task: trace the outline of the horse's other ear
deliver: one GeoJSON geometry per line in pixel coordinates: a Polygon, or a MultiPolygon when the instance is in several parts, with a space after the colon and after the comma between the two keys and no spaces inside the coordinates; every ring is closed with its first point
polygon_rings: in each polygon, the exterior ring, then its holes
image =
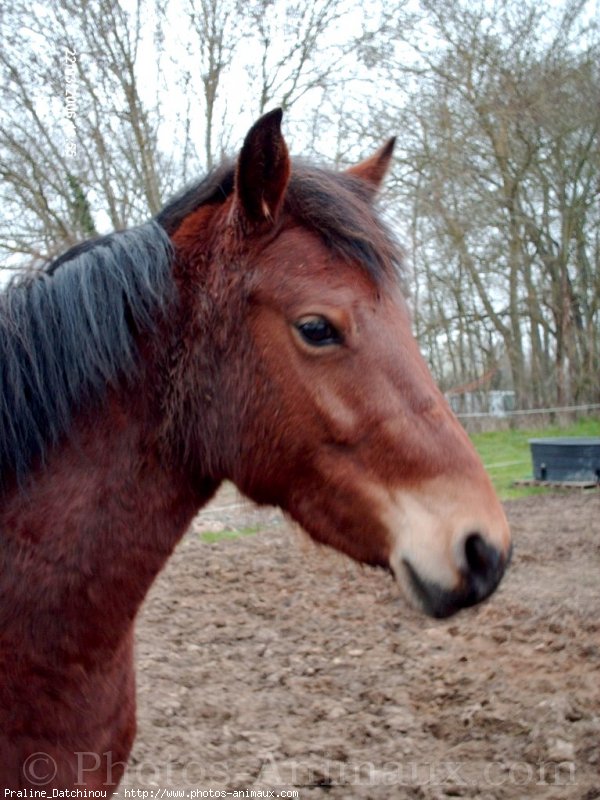
{"type": "Polygon", "coordinates": [[[235,184],[236,201],[243,218],[253,224],[272,223],[276,218],[284,198],[290,174],[290,161],[287,147],[281,131],[282,110],[278,108],[262,116],[252,127],[246,136],[238,159],[235,184]]]}
{"type": "Polygon", "coordinates": [[[371,157],[346,170],[347,173],[362,180],[371,186],[374,194],[379,189],[388,170],[397,138],[393,137],[371,157]]]}

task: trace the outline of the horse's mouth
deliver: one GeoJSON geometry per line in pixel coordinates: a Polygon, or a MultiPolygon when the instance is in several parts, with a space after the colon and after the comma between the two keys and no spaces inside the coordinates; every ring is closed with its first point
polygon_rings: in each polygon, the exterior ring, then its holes
{"type": "Polygon", "coordinates": [[[485,581],[475,580],[472,576],[462,573],[458,585],[450,589],[424,578],[417,572],[408,559],[404,558],[401,562],[405,579],[400,578],[400,582],[408,591],[410,598],[429,616],[440,619],[448,617],[463,609],[477,604],[487,599],[496,589],[511,559],[512,551],[512,545],[506,558],[499,561],[493,572],[487,575],[485,581]]]}

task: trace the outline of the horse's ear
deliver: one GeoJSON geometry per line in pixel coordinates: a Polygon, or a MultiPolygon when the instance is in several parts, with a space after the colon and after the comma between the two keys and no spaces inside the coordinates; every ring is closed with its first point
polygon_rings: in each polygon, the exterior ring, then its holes
{"type": "Polygon", "coordinates": [[[287,147],[281,132],[282,109],[276,109],[261,117],[252,127],[246,136],[238,159],[235,183],[235,194],[237,205],[243,217],[252,224],[259,224],[271,223],[275,220],[284,198],[290,174],[290,161],[287,147]]]}
{"type": "Polygon", "coordinates": [[[371,157],[346,170],[347,173],[362,180],[371,186],[374,192],[378,190],[388,170],[397,138],[393,137],[371,157]]]}

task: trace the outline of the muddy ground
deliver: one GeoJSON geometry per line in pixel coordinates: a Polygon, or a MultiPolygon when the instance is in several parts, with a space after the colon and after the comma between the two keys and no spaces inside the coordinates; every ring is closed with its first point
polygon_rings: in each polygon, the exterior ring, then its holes
{"type": "Polygon", "coordinates": [[[298,798],[441,798],[593,800],[600,797],[600,491],[534,497],[506,504],[515,540],[514,562],[500,590],[488,604],[437,623],[408,609],[389,575],[357,565],[307,542],[275,512],[254,510],[226,490],[196,521],[151,592],[138,624],[138,737],[123,788],[251,789],[298,790],[298,798]],[[201,539],[201,531],[249,526],[261,527],[257,534],[210,545],[201,539]]]}

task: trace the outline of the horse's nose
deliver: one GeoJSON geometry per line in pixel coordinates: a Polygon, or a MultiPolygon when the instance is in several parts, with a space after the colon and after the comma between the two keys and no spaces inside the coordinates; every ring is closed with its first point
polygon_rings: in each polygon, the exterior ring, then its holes
{"type": "Polygon", "coordinates": [[[464,538],[464,556],[466,565],[462,571],[466,584],[467,594],[474,596],[474,602],[488,596],[497,585],[504,571],[505,566],[503,557],[499,550],[478,532],[471,532],[464,538]]]}
{"type": "Polygon", "coordinates": [[[505,513],[484,473],[481,484],[463,480],[455,482],[448,478],[435,479],[414,490],[399,490],[384,518],[390,533],[390,547],[389,563],[405,595],[413,605],[434,617],[445,617],[488,598],[498,586],[509,563],[511,554],[511,535],[505,513]]]}
{"type": "Polygon", "coordinates": [[[454,587],[446,587],[423,576],[406,557],[402,562],[414,595],[425,612],[435,617],[441,618],[449,616],[464,608],[477,604],[491,595],[497,587],[511,558],[512,546],[505,550],[501,550],[483,535],[477,532],[470,532],[459,540],[458,546],[455,550],[459,579],[454,587]]]}
{"type": "Polygon", "coordinates": [[[460,569],[461,579],[461,586],[447,597],[447,611],[451,611],[454,604],[455,610],[473,605],[480,602],[490,596],[497,587],[511,558],[512,552],[512,544],[507,551],[502,551],[478,532],[471,532],[465,536],[462,544],[463,552],[463,565],[460,569]]]}

